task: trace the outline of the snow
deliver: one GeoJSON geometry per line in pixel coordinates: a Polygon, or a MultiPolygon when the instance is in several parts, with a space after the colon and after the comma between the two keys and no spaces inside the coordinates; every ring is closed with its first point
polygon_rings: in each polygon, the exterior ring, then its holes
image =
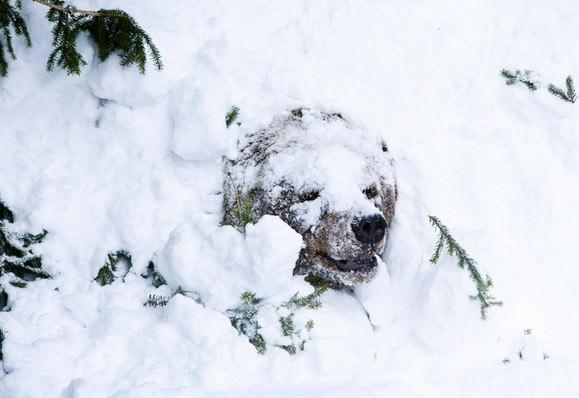
{"type": "MultiPolygon", "coordinates": [[[[46,228],[50,233],[37,249],[55,279],[35,281],[22,290],[5,283],[11,310],[0,312],[0,324],[6,335],[0,397],[334,397],[573,397],[578,395],[577,286],[579,175],[577,108],[548,94],[547,83],[562,85],[567,74],[575,75],[579,61],[577,14],[579,6],[575,1],[376,1],[211,2],[127,0],[121,6],[145,28],[160,49],[165,66],[163,72],[124,70],[114,58],[100,65],[87,38],[80,38],[79,47],[88,65],[79,77],[66,76],[64,71],[46,72],[44,63],[50,51],[50,30],[41,5],[23,2],[34,46],[28,50],[18,41],[9,77],[0,80],[0,196],[16,215],[16,230],[34,232],[46,228]],[[331,291],[322,296],[322,308],[298,315],[315,322],[310,341],[294,357],[272,346],[263,356],[232,327],[224,311],[239,302],[239,294],[249,288],[275,307],[295,293],[308,294],[312,288],[290,272],[300,247],[300,238],[277,218],[268,217],[249,227],[245,236],[231,227],[221,227],[222,156],[234,154],[234,143],[242,133],[265,127],[274,116],[299,106],[338,111],[355,124],[380,133],[395,160],[399,197],[387,248],[375,279],[352,293],[331,291]],[[438,215],[468,252],[495,281],[493,292],[505,305],[489,309],[489,320],[481,321],[478,306],[467,298],[475,287],[452,257],[444,256],[436,266],[428,262],[437,235],[428,222],[428,214],[438,215]],[[107,254],[123,248],[133,254],[133,267],[127,277],[103,288],[93,281],[107,254]],[[535,70],[543,86],[536,93],[519,86],[507,87],[498,72],[504,67],[535,70]],[[203,303],[178,295],[160,309],[142,306],[149,294],[167,295],[178,286],[200,293],[203,303]],[[152,258],[171,285],[156,289],[141,275],[152,258]],[[224,127],[224,116],[232,105],[240,106],[242,126],[224,127]]],[[[111,7],[105,0],[75,1],[82,8],[111,7]]],[[[261,322],[271,329],[276,314],[263,312],[261,322]]],[[[331,165],[335,153],[329,150],[323,162],[331,165]]]]}
{"type": "Polygon", "coordinates": [[[204,302],[214,308],[224,311],[235,306],[243,292],[248,291],[254,292],[260,297],[268,297],[274,295],[287,288],[292,282],[292,272],[302,244],[302,237],[277,217],[266,215],[254,225],[248,225],[245,236],[231,226],[209,226],[203,230],[191,224],[181,225],[174,230],[156,262],[158,270],[171,286],[180,286],[186,290],[199,293],[204,302]]]}

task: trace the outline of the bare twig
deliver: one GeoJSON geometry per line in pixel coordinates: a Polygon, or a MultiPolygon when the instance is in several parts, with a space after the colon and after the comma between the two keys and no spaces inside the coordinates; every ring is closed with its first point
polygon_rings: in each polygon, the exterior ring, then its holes
{"type": "Polygon", "coordinates": [[[71,6],[63,6],[55,4],[48,0],[32,0],[32,1],[66,13],[71,14],[75,14],[91,16],[107,16],[126,17],[123,15],[112,12],[106,11],[96,11],[79,9],[75,7],[71,6]]]}

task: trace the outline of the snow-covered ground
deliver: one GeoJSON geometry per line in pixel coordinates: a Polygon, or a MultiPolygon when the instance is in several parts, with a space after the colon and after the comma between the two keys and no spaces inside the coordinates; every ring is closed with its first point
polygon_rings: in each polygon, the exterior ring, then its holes
{"type": "MultiPolygon", "coordinates": [[[[579,231],[579,108],[547,93],[546,83],[562,84],[568,73],[579,78],[579,3],[574,0],[451,1],[219,1],[87,0],[74,3],[90,9],[122,7],[148,31],[162,53],[165,69],[141,75],[135,70],[123,70],[114,58],[100,65],[88,40],[82,36],[79,47],[89,64],[79,78],[44,71],[50,48],[50,28],[41,5],[23,1],[34,47],[26,50],[19,41],[8,77],[0,80],[0,198],[15,212],[17,230],[34,232],[46,228],[49,233],[37,250],[54,278],[32,282],[25,290],[7,285],[11,311],[0,312],[0,327],[6,335],[0,397],[104,398],[111,397],[576,397],[579,393],[579,310],[579,231]],[[238,135],[267,125],[273,116],[301,105],[337,111],[385,137],[395,161],[399,195],[390,241],[376,280],[357,289],[355,296],[331,290],[322,296],[322,308],[299,315],[316,323],[304,350],[292,356],[273,346],[262,355],[232,327],[224,311],[233,306],[242,290],[255,290],[268,303],[279,304],[297,291],[308,294],[308,284],[290,275],[301,239],[277,218],[265,218],[242,235],[230,227],[221,227],[221,156],[232,153],[238,135]],[[436,266],[429,262],[437,234],[428,223],[428,214],[439,216],[466,250],[495,281],[493,292],[505,305],[489,309],[489,320],[481,321],[477,304],[469,300],[474,285],[446,254],[436,266]],[[125,279],[103,287],[93,281],[108,252],[129,250],[135,264],[125,279]],[[508,87],[498,73],[503,67],[533,69],[543,86],[534,93],[521,86],[508,87]],[[179,294],[159,309],[142,306],[149,294],[167,295],[178,285],[199,291],[205,306],[179,294]],[[163,267],[170,285],[157,289],[141,276],[151,259],[163,267]],[[242,126],[225,127],[224,116],[232,105],[240,106],[242,126]]],[[[260,319],[264,335],[275,340],[276,313],[264,311],[260,319]]]]}

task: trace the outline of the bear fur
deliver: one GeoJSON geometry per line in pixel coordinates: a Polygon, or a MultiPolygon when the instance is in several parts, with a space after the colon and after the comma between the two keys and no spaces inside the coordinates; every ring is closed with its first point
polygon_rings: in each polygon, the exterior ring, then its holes
{"type": "Polygon", "coordinates": [[[376,275],[378,263],[375,257],[383,254],[388,238],[388,231],[393,219],[397,194],[393,163],[385,143],[377,136],[351,123],[339,114],[299,108],[275,118],[268,127],[245,135],[239,141],[238,156],[234,159],[226,159],[224,166],[224,224],[239,225],[239,213],[246,212],[254,221],[267,214],[278,216],[303,237],[304,245],[295,266],[294,274],[309,275],[328,282],[335,288],[356,285],[370,280],[376,275]]]}

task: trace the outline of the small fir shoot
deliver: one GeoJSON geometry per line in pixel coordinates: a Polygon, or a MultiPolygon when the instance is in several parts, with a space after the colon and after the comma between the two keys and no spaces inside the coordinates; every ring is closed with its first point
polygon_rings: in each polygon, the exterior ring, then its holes
{"type": "Polygon", "coordinates": [[[172,294],[168,296],[163,296],[152,294],[149,295],[147,301],[142,305],[149,307],[157,308],[158,307],[163,307],[167,305],[171,299],[177,295],[181,295],[192,299],[199,304],[203,304],[199,295],[195,292],[190,292],[185,290],[178,286],[176,290],[172,294]]]}
{"type": "MultiPolygon", "coordinates": [[[[52,277],[42,266],[42,260],[40,256],[35,254],[33,249],[35,245],[41,243],[48,231],[44,230],[38,234],[15,232],[10,229],[11,225],[14,221],[14,216],[11,210],[0,201],[0,277],[9,274],[11,279],[2,278],[11,285],[18,288],[25,288],[28,282],[38,279],[47,279],[52,277]]],[[[4,309],[8,304],[8,296],[4,282],[0,282],[0,310],[4,309]]]]}
{"type": "Polygon", "coordinates": [[[11,210],[0,201],[0,222],[5,221],[9,223],[13,223],[14,221],[14,216],[11,210]]]}
{"type": "Polygon", "coordinates": [[[161,286],[166,285],[167,283],[163,276],[156,270],[155,265],[152,261],[150,261],[147,267],[147,269],[145,273],[141,275],[143,278],[148,279],[150,280],[153,287],[157,288],[161,286]]]}
{"type": "MultiPolygon", "coordinates": [[[[83,32],[82,21],[87,17],[83,16],[78,16],[71,13],[54,8],[50,8],[47,13],[47,19],[54,24],[52,31],[52,42],[53,50],[49,56],[47,63],[47,70],[52,71],[56,65],[65,70],[68,75],[74,74],[79,75],[82,67],[88,64],[76,48],[76,43],[79,36],[83,32]]],[[[64,7],[64,2],[61,0],[50,0],[55,5],[64,7]]]]}
{"type": "Polygon", "coordinates": [[[227,128],[229,128],[231,124],[235,122],[239,116],[240,108],[236,106],[232,106],[227,114],[226,113],[225,119],[225,123],[227,128]]]}
{"type": "Polygon", "coordinates": [[[241,304],[234,308],[226,311],[226,314],[230,319],[232,325],[239,333],[248,337],[250,343],[254,345],[259,353],[263,354],[266,350],[268,344],[259,332],[261,328],[257,320],[258,315],[262,308],[266,306],[274,309],[279,316],[278,320],[280,333],[283,338],[283,343],[272,343],[273,346],[284,350],[291,355],[295,355],[298,351],[304,351],[306,342],[310,340],[310,333],[314,326],[313,320],[309,320],[302,326],[296,325],[295,314],[302,309],[318,309],[322,305],[318,298],[327,290],[327,286],[323,288],[318,288],[312,293],[308,295],[300,297],[297,293],[286,302],[278,306],[274,306],[266,304],[252,292],[244,292],[241,296],[241,304]]]}
{"type": "Polygon", "coordinates": [[[293,313],[288,314],[290,315],[284,317],[280,317],[279,321],[281,327],[282,335],[288,337],[292,335],[295,332],[294,315],[293,313]]]}
{"type": "Polygon", "coordinates": [[[147,301],[143,304],[144,306],[155,307],[162,307],[166,306],[169,301],[171,297],[167,296],[161,296],[153,294],[149,294],[147,301]]]}
{"type": "Polygon", "coordinates": [[[257,297],[254,293],[247,291],[242,293],[241,298],[241,304],[234,308],[226,311],[226,315],[229,317],[231,324],[239,333],[248,337],[250,343],[256,347],[257,353],[264,354],[266,350],[266,344],[264,338],[259,332],[260,326],[257,321],[257,316],[262,306],[262,299],[257,297]]]}
{"type": "Polygon", "coordinates": [[[4,360],[3,359],[3,344],[5,339],[5,335],[3,330],[1,328],[0,331],[0,361],[4,360]]]}
{"type": "Polygon", "coordinates": [[[132,259],[130,253],[124,250],[119,250],[116,252],[108,254],[105,263],[99,270],[97,275],[94,280],[102,286],[108,285],[113,283],[117,278],[116,272],[117,273],[119,264],[122,264],[126,266],[125,273],[120,277],[124,278],[132,267],[132,259]]]}
{"type": "Polygon", "coordinates": [[[518,69],[514,72],[507,69],[501,69],[501,75],[506,81],[506,85],[514,85],[520,83],[524,84],[530,91],[534,91],[538,89],[538,85],[537,82],[532,80],[531,75],[532,77],[532,72],[528,70],[522,72],[518,69]]]}
{"type": "Polygon", "coordinates": [[[565,81],[566,87],[566,91],[552,84],[549,84],[548,91],[555,96],[566,102],[575,103],[577,98],[572,77],[568,76],[565,81]]]}
{"type": "Polygon", "coordinates": [[[285,303],[281,306],[291,309],[293,308],[298,309],[306,308],[311,309],[319,309],[321,305],[320,297],[330,288],[329,284],[325,284],[314,288],[314,292],[304,296],[299,297],[297,292],[285,303]]]}
{"type": "Polygon", "coordinates": [[[430,259],[430,263],[437,264],[443,249],[445,246],[449,255],[458,257],[458,266],[462,269],[466,268],[471,279],[475,284],[477,292],[469,297],[474,301],[478,301],[480,306],[481,317],[484,321],[487,317],[487,310],[492,306],[501,306],[502,302],[498,300],[489,293],[490,289],[493,285],[492,279],[487,275],[482,276],[478,269],[475,262],[458,243],[450,233],[448,229],[437,217],[429,216],[430,222],[438,232],[438,239],[433,253],[430,259]]]}
{"type": "Polygon", "coordinates": [[[19,279],[9,280],[10,285],[11,285],[18,288],[25,288],[27,285],[27,283],[19,279]]]}

